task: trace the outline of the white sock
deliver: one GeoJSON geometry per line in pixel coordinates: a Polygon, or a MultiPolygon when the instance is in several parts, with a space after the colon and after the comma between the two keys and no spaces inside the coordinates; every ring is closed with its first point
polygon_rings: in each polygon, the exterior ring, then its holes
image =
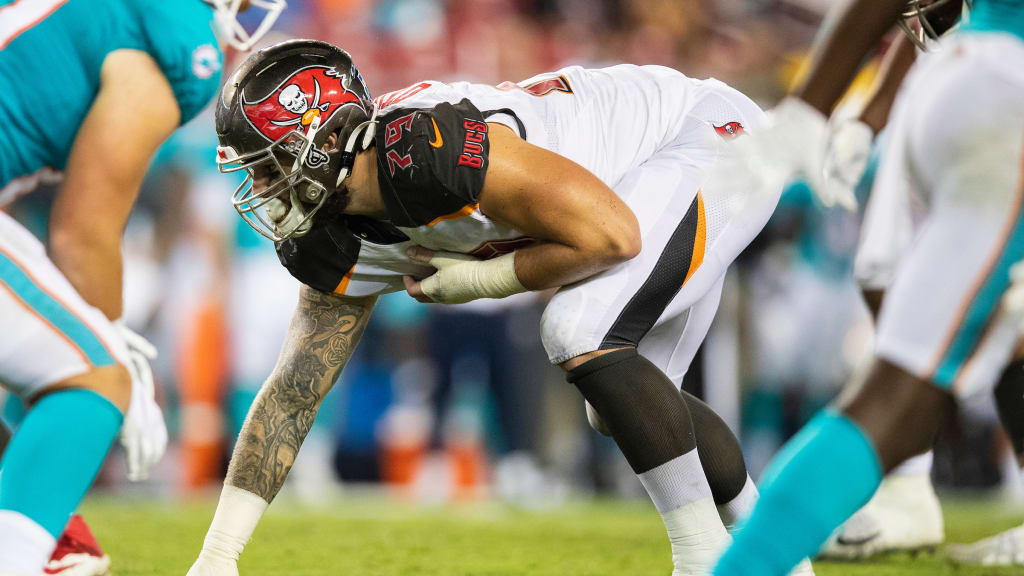
{"type": "Polygon", "coordinates": [[[739,522],[747,517],[754,507],[759,497],[759,493],[755,484],[751,478],[747,476],[745,484],[740,493],[730,501],[717,507],[718,512],[724,525],[730,533],[734,532],[738,527],[739,522]]]}
{"type": "Polygon", "coordinates": [[[215,515],[204,541],[203,549],[200,555],[237,561],[268,505],[266,501],[255,494],[233,486],[224,485],[215,515]]]}
{"type": "Polygon", "coordinates": [[[929,451],[925,453],[917,456],[911,457],[889,472],[888,476],[895,476],[899,477],[929,475],[931,471],[934,455],[933,451],[929,451]]]}
{"type": "Polygon", "coordinates": [[[715,507],[710,487],[701,467],[697,450],[694,449],[638,476],[662,517],[671,544],[675,574],[703,573],[711,568],[728,541],[728,535],[715,507]]]}
{"type": "Polygon", "coordinates": [[[47,531],[28,517],[18,512],[7,510],[0,510],[0,572],[6,576],[37,576],[41,574],[56,546],[56,539],[47,531]]]}
{"type": "Polygon", "coordinates": [[[704,574],[711,568],[724,551],[731,539],[721,522],[712,498],[707,497],[661,515],[671,544],[673,563],[675,570],[673,574],[704,574]]]}

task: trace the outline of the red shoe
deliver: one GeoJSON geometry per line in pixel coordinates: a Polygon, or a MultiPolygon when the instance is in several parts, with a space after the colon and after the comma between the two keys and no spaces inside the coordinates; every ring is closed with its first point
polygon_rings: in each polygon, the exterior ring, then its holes
{"type": "Polygon", "coordinates": [[[72,516],[58,542],[55,550],[44,570],[44,574],[49,575],[72,576],[109,576],[110,557],[104,554],[83,518],[79,515],[72,516]]]}

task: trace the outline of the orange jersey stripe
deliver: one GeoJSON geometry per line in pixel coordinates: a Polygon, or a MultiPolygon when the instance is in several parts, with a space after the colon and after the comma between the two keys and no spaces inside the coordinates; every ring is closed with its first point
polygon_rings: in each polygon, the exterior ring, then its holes
{"type": "Polygon", "coordinates": [[[346,291],[350,281],[352,275],[354,271],[355,265],[353,265],[350,269],[342,278],[334,290],[334,294],[344,295],[346,291]]]}
{"type": "Polygon", "coordinates": [[[694,241],[694,245],[689,268],[684,280],[684,283],[689,280],[702,263],[704,258],[706,239],[706,217],[702,195],[699,190],[697,194],[698,210],[698,221],[694,241]]]}
{"type": "Polygon", "coordinates": [[[440,216],[434,219],[427,224],[428,227],[431,227],[442,221],[456,219],[470,215],[480,207],[478,203],[464,206],[464,207],[457,211],[449,214],[440,216]]]}

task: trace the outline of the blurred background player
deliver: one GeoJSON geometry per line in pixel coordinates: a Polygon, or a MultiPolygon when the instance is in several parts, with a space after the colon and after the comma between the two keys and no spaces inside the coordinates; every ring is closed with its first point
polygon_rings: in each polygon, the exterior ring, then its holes
{"type": "Polygon", "coordinates": [[[749,99],[720,82],[692,80],[669,68],[624,66],[591,70],[574,67],[497,88],[480,84],[421,82],[370,101],[363,79],[346,52],[316,41],[291,41],[261,51],[232,74],[218,108],[219,162],[225,172],[248,171],[233,200],[248,224],[276,242],[283,265],[306,285],[277,366],[261,391],[240,434],[221,499],[192,576],[237,574],[236,561],[266,507],[278,492],[319,407],[360,337],[377,294],[399,289],[399,278],[416,300],[453,304],[563,286],[547,306],[540,329],[551,362],[562,366],[587,400],[592,424],[614,438],[660,512],[669,536],[676,575],[704,574],[728,539],[726,528],[757,499],[736,441],[724,423],[702,402],[679,391],[681,381],[714,316],[726,267],[760,230],[778,202],[778,195],[750,199],[728,182],[707,177],[727,141],[758,125],[762,113],[749,99]],[[648,122],[626,121],[625,109],[644,111],[648,122]],[[608,126],[608,116],[624,120],[608,126]]]}
{"type": "MultiPolygon", "coordinates": [[[[901,85],[915,58],[915,47],[933,51],[938,45],[923,32],[924,27],[912,20],[919,33],[898,35],[886,56],[874,89],[856,118],[844,117],[842,108],[833,115],[834,128],[830,136],[826,164],[830,167],[831,185],[870,192],[854,272],[873,317],[876,321],[884,297],[924,215],[925,199],[908,196],[911,184],[902,179],[903,173],[890,164],[882,174],[878,173],[878,160],[885,155],[887,140],[884,130],[901,85]]],[[[872,500],[831,536],[820,555],[845,559],[866,558],[889,551],[934,548],[944,540],[942,511],[931,480],[934,451],[910,458],[886,475],[872,500]]],[[[1012,360],[1000,371],[999,361],[973,362],[971,393],[995,393],[995,406],[1021,466],[1024,443],[1024,374],[1019,345],[1012,360]]],[[[951,545],[944,550],[947,556],[958,562],[988,565],[1024,564],[1024,529],[1017,527],[971,546],[951,545]]],[[[971,6],[950,1],[921,13],[931,35],[940,36],[971,6]]],[[[1021,329],[1010,321],[1009,329],[1021,329]]]]}
{"type": "Polygon", "coordinates": [[[248,0],[192,0],[152,3],[130,0],[95,3],[79,0],[4,1],[0,1],[0,81],[6,95],[0,105],[0,206],[44,184],[60,184],[50,215],[46,248],[16,221],[0,211],[0,312],[4,336],[0,345],[0,379],[29,405],[27,413],[4,450],[0,488],[0,574],[37,576],[45,565],[48,574],[104,574],[110,564],[78,517],[58,542],[68,520],[98,472],[113,439],[120,432],[131,480],[143,480],[164,451],[168,435],[154,393],[148,360],[156,354],[153,347],[123,325],[121,236],[143,177],[158,146],[207,104],[219,84],[222,55],[212,24],[215,18],[226,42],[245,50],[271,25],[285,2],[255,0],[268,14],[252,36],[234,20],[238,11],[248,7],[248,0]]]}
{"type": "MultiPolygon", "coordinates": [[[[806,552],[818,548],[831,531],[871,497],[885,472],[931,446],[940,419],[951,406],[953,396],[969,391],[980,363],[997,372],[1006,364],[1019,333],[1018,303],[1003,298],[1011,287],[1010,269],[1024,254],[1020,211],[1023,191],[1020,176],[1024,114],[1018,105],[1024,92],[1023,62],[1024,4],[1013,0],[977,1],[969,24],[944,43],[942,52],[917,66],[894,115],[890,144],[880,170],[890,166],[907,185],[906,197],[924,199],[923,217],[910,249],[902,258],[880,310],[875,362],[863,387],[837,412],[829,411],[815,419],[787,446],[765,478],[763,498],[716,569],[715,574],[782,574],[806,552]]],[[[818,184],[814,190],[828,204],[838,202],[852,209],[857,203],[848,189],[820,185],[824,173],[816,158],[796,157],[804,141],[819,142],[825,138],[825,119],[870,47],[902,17],[908,3],[853,1],[837,9],[838,20],[824,34],[811,75],[799,90],[773,111],[771,127],[744,144],[757,151],[763,163],[754,170],[769,180],[802,172],[818,184]]],[[[910,2],[910,13],[918,13],[930,3],[910,2]]]]}
{"type": "MultiPolygon", "coordinates": [[[[878,177],[877,164],[885,149],[886,138],[883,130],[904,77],[914,63],[917,48],[909,35],[899,34],[889,47],[874,89],[857,115],[843,118],[844,109],[840,108],[833,116],[835,127],[830,137],[826,162],[830,167],[832,177],[826,185],[843,187],[851,191],[869,191],[869,196],[853,273],[873,318],[876,322],[884,291],[890,284],[900,259],[905,253],[920,213],[912,213],[911,206],[920,207],[920,199],[909,199],[906,194],[908,187],[891,168],[886,173],[888,178],[878,177]]],[[[888,551],[933,548],[942,542],[944,536],[942,510],[931,481],[932,451],[909,459],[886,476],[871,502],[835,531],[822,550],[822,556],[846,559],[865,558],[888,551]]],[[[853,394],[859,382],[856,376],[843,394],[853,394]]],[[[947,7],[960,11],[959,4],[948,3],[947,7]]]]}

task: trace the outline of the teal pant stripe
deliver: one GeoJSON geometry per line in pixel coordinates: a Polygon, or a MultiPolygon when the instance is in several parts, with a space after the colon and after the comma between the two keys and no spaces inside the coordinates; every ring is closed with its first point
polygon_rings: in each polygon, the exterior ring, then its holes
{"type": "Polygon", "coordinates": [[[1024,259],[1024,218],[1019,217],[1009,237],[997,262],[970,305],[959,327],[942,359],[939,363],[932,379],[937,385],[949,389],[953,384],[960,369],[975,350],[991,317],[997,309],[1002,298],[1010,283],[1009,271],[1013,264],[1024,259]]]}
{"type": "Polygon", "coordinates": [[[98,367],[117,364],[100,339],[85,323],[42,289],[13,261],[5,254],[0,251],[0,280],[8,286],[16,296],[59,331],[69,338],[82,352],[91,364],[98,367]]]}

